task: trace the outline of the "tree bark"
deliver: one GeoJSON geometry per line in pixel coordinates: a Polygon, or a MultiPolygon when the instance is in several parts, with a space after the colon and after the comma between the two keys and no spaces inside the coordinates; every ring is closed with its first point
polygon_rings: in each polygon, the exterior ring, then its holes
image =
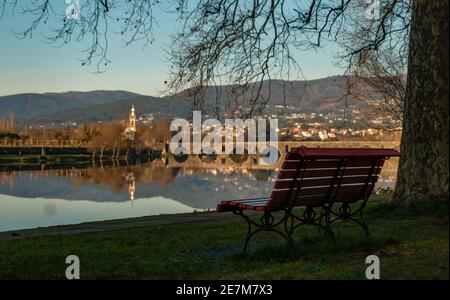
{"type": "Polygon", "coordinates": [[[448,34],[449,0],[413,0],[409,47],[407,86],[403,122],[403,127],[398,177],[394,196],[394,200],[410,205],[413,201],[439,201],[448,202],[448,190],[449,176],[448,172],[449,140],[449,124],[448,107],[449,103],[448,76],[448,55],[449,45],[448,34]]]}

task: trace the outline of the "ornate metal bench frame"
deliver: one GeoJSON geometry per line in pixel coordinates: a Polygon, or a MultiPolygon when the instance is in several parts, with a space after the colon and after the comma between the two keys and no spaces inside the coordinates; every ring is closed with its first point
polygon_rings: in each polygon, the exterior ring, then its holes
{"type": "Polygon", "coordinates": [[[317,227],[319,231],[330,241],[334,242],[334,233],[331,228],[333,223],[340,220],[346,220],[351,221],[360,226],[367,235],[369,235],[369,231],[367,223],[364,218],[363,213],[364,209],[376,183],[377,175],[376,171],[381,167],[380,163],[387,158],[374,158],[373,162],[363,189],[363,194],[359,200],[348,202],[335,202],[342,204],[337,210],[332,208],[336,206],[334,201],[339,193],[345,173],[347,160],[356,159],[353,157],[340,158],[339,164],[329,186],[328,192],[325,198],[327,200],[315,206],[306,206],[301,216],[296,215],[293,211],[296,206],[296,200],[301,190],[305,171],[308,163],[315,159],[302,159],[293,178],[293,182],[290,186],[285,207],[277,210],[264,210],[262,215],[258,220],[254,220],[248,215],[244,213],[246,209],[237,207],[233,210],[234,214],[242,217],[247,222],[247,233],[244,239],[243,251],[245,251],[251,238],[257,233],[263,231],[267,231],[274,232],[286,239],[288,245],[293,246],[293,235],[296,229],[304,225],[312,225],[317,227]],[[352,211],[351,205],[360,201],[360,205],[356,210],[352,211]],[[277,221],[273,214],[279,212],[281,215],[277,221]],[[371,185],[369,190],[367,185],[371,185]],[[291,197],[295,192],[295,196],[291,197]],[[282,229],[278,228],[282,225],[282,229]]]}

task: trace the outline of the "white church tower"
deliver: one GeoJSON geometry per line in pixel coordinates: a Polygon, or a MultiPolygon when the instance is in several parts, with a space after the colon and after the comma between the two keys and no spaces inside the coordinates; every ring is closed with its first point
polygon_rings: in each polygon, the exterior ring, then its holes
{"type": "Polygon", "coordinates": [[[129,120],[128,125],[123,133],[124,139],[133,140],[135,139],[135,135],[137,131],[136,124],[136,117],[134,103],[131,108],[131,111],[129,115],[129,120]]]}
{"type": "Polygon", "coordinates": [[[130,131],[135,133],[136,131],[136,121],[135,108],[133,103],[129,117],[129,129],[130,131]]]}

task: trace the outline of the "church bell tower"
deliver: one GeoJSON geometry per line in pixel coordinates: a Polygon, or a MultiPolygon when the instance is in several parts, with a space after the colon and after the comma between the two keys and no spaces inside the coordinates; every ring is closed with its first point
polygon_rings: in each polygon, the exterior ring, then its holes
{"type": "Polygon", "coordinates": [[[135,108],[133,103],[129,117],[129,131],[135,133],[136,131],[136,121],[135,108]]]}

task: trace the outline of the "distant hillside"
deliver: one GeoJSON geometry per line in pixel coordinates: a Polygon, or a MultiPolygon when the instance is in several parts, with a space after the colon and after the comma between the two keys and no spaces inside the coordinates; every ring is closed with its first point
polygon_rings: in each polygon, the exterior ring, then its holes
{"type": "MultiPolygon", "coordinates": [[[[160,98],[140,95],[124,91],[95,91],[91,92],[79,92],[36,94],[24,94],[0,97],[0,115],[8,115],[10,110],[16,113],[16,120],[32,124],[57,124],[70,121],[80,123],[85,122],[110,121],[126,115],[129,111],[131,105],[135,104],[138,115],[153,113],[158,117],[172,118],[192,116],[193,102],[192,96],[186,91],[173,95],[160,98]]],[[[360,81],[353,88],[351,96],[345,101],[341,100],[346,92],[346,79],[341,76],[335,76],[309,81],[286,81],[276,80],[262,83],[261,94],[264,98],[269,98],[269,105],[264,111],[269,114],[274,111],[274,105],[286,105],[298,111],[324,113],[336,111],[348,105],[353,105],[363,110],[368,106],[362,102],[353,100],[356,95],[370,101],[379,99],[379,95],[372,89],[360,81]]],[[[222,104],[235,102],[236,95],[234,86],[207,87],[205,113],[211,113],[215,111],[217,101],[222,104]]],[[[251,98],[250,91],[245,94],[246,100],[251,98]]],[[[276,109],[279,114],[280,109],[276,109]]]]}
{"type": "Polygon", "coordinates": [[[19,122],[28,120],[36,116],[65,110],[73,108],[86,107],[94,105],[111,103],[119,99],[134,97],[139,95],[134,93],[125,91],[92,91],[88,92],[72,92],[35,94],[37,93],[19,94],[0,97],[0,117],[5,116],[9,116],[10,111],[15,113],[15,120],[19,122]]]}
{"type": "Polygon", "coordinates": [[[110,103],[90,106],[87,108],[74,108],[53,113],[40,115],[30,119],[27,123],[34,124],[46,124],[68,122],[68,121],[81,123],[86,122],[109,121],[125,116],[129,113],[131,105],[134,104],[138,115],[152,113],[157,113],[162,117],[174,117],[178,116],[182,117],[186,116],[189,112],[192,114],[192,107],[191,103],[178,100],[173,100],[148,96],[136,96],[119,100],[110,103]]]}
{"type": "MultiPolygon", "coordinates": [[[[352,87],[352,94],[344,102],[343,98],[347,91],[347,82],[345,77],[341,76],[330,77],[307,81],[292,81],[272,80],[269,85],[269,81],[264,82],[261,88],[260,94],[264,99],[269,98],[268,106],[279,105],[293,106],[297,108],[301,111],[316,112],[325,112],[335,110],[344,106],[354,104],[360,106],[364,106],[360,101],[356,102],[355,97],[357,96],[366,100],[375,100],[380,99],[380,95],[361,80],[357,80],[352,87]]],[[[229,103],[234,101],[236,97],[235,87],[231,85],[221,86],[209,87],[206,92],[206,104],[207,111],[213,111],[217,99],[219,103],[229,103]]],[[[189,97],[189,92],[185,91],[169,98],[178,100],[182,99],[192,101],[193,99],[189,97]]],[[[251,93],[259,87],[255,86],[250,86],[247,92],[239,98],[247,100],[253,99],[251,93]]]]}

